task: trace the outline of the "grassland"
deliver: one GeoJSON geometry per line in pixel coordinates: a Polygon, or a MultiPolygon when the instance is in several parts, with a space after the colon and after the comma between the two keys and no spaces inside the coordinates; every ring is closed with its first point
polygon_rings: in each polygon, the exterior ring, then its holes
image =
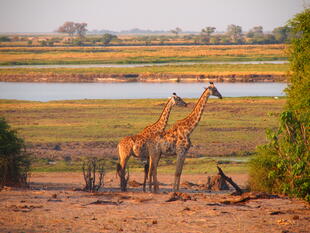
{"type": "Polygon", "coordinates": [[[0,65],[20,65],[51,64],[104,64],[108,63],[121,64],[150,63],[185,62],[227,61],[250,61],[273,60],[283,60],[287,59],[285,52],[285,45],[281,44],[275,45],[231,45],[197,46],[135,46],[103,47],[0,47],[0,65]]]}
{"type": "Polygon", "coordinates": [[[223,74],[221,75],[230,74],[283,74],[287,74],[288,70],[288,64],[194,64],[190,65],[173,65],[155,66],[133,67],[117,67],[95,68],[24,68],[4,69],[0,69],[0,75],[21,75],[26,74],[33,75],[54,74],[58,75],[65,74],[85,74],[94,75],[103,73],[106,74],[140,74],[144,75],[151,74],[191,74],[195,75],[200,74],[216,75],[223,74]]]}
{"type": "MultiPolygon", "coordinates": [[[[36,169],[40,171],[44,168],[48,171],[53,170],[76,170],[80,165],[80,161],[83,157],[92,156],[116,158],[117,154],[116,147],[117,143],[122,137],[137,133],[147,125],[156,121],[161,112],[166,99],[142,99],[138,100],[89,100],[67,101],[35,102],[28,101],[0,100],[0,115],[6,118],[11,125],[25,138],[29,148],[40,160],[36,169]],[[72,159],[71,163],[59,162],[57,167],[48,164],[49,161],[63,161],[68,156],[72,159]],[[61,149],[54,149],[57,144],[61,149]]],[[[201,159],[199,165],[195,165],[198,160],[188,160],[188,164],[193,164],[196,169],[192,170],[187,165],[188,173],[202,172],[207,166],[215,165],[214,161],[206,162],[210,156],[244,156],[251,155],[254,151],[256,146],[265,142],[265,128],[277,126],[277,117],[286,99],[260,98],[226,98],[222,100],[210,99],[205,112],[199,125],[193,133],[191,138],[193,145],[188,156],[197,159],[201,159]]],[[[177,120],[185,117],[192,109],[196,100],[192,99],[186,99],[189,104],[189,108],[173,108],[169,122],[169,126],[177,120]]],[[[172,172],[173,164],[169,158],[162,160],[161,172],[172,172]]],[[[247,169],[242,165],[229,166],[232,171],[234,166],[238,171],[247,169]]],[[[132,164],[138,164],[134,159],[132,164]]]]}

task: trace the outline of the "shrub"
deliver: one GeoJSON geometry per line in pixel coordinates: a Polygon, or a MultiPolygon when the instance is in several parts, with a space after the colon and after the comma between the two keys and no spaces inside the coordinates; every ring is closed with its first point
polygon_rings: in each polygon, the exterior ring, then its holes
{"type": "Polygon", "coordinates": [[[96,158],[88,158],[88,159],[84,161],[82,167],[85,184],[84,191],[94,192],[98,191],[104,184],[104,181],[103,181],[105,173],[104,164],[105,166],[105,161],[101,159],[99,160],[96,158]]]}
{"type": "Polygon", "coordinates": [[[291,196],[303,198],[310,202],[310,150],[309,146],[310,110],[310,55],[308,51],[310,50],[310,9],[306,9],[305,11],[297,15],[290,21],[289,25],[291,28],[294,36],[291,42],[290,51],[290,71],[289,86],[286,91],[288,97],[285,109],[280,116],[279,123],[279,129],[267,131],[268,144],[258,147],[258,155],[251,161],[250,178],[250,187],[255,190],[259,190],[287,194],[291,196]]]}
{"type": "Polygon", "coordinates": [[[250,163],[250,186],[252,190],[257,190],[275,193],[283,193],[292,196],[305,198],[306,200],[310,201],[310,169],[309,164],[310,158],[304,126],[294,115],[293,112],[287,111],[281,113],[279,130],[267,130],[268,144],[257,147],[258,154],[250,163]]]}
{"type": "Polygon", "coordinates": [[[27,183],[27,179],[30,167],[30,155],[26,151],[24,141],[17,135],[16,131],[12,130],[5,120],[4,118],[0,118],[0,189],[4,186],[25,186],[27,183]]]}
{"type": "Polygon", "coordinates": [[[0,42],[10,42],[11,40],[9,37],[5,36],[0,36],[0,42]]]}

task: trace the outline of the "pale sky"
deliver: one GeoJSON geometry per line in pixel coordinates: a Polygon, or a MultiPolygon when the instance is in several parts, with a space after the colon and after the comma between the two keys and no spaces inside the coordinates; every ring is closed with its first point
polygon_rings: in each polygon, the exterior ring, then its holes
{"type": "Polygon", "coordinates": [[[305,5],[309,7],[310,0],[0,0],[0,32],[51,32],[55,30],[66,21],[83,22],[88,23],[88,30],[103,29],[118,31],[135,28],[155,30],[168,30],[179,27],[183,30],[199,31],[206,26],[215,26],[217,31],[226,31],[227,25],[232,24],[240,25],[244,31],[259,25],[263,26],[264,31],[270,31],[277,27],[285,25],[289,19],[303,10],[305,5]]]}

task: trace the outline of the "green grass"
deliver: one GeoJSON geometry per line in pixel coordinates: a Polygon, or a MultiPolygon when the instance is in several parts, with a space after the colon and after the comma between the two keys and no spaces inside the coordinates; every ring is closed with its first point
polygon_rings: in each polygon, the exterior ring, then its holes
{"type": "Polygon", "coordinates": [[[105,64],[109,63],[118,64],[156,63],[183,62],[199,62],[222,61],[252,61],[275,60],[284,60],[288,58],[285,52],[286,46],[282,44],[276,45],[240,45],[204,46],[155,46],[151,48],[147,46],[120,46],[104,48],[100,47],[34,47],[30,48],[16,47],[4,47],[0,49],[0,65],[17,65],[62,64],[105,64]]]}
{"type": "MultiPolygon", "coordinates": [[[[27,144],[45,144],[79,142],[112,142],[115,146],[122,137],[137,133],[147,125],[156,121],[161,112],[166,99],[141,99],[137,100],[77,100],[41,102],[10,100],[0,100],[0,115],[6,118],[11,126],[24,138],[27,144]]],[[[286,99],[282,98],[276,100],[272,98],[262,97],[249,97],[245,98],[238,98],[210,99],[199,125],[192,134],[191,139],[193,146],[189,151],[184,169],[184,174],[215,173],[217,161],[242,160],[241,162],[233,162],[221,164],[222,169],[229,173],[244,173],[248,172],[247,158],[254,153],[256,146],[265,143],[265,128],[277,127],[277,116],[281,111],[286,99]]],[[[35,158],[31,172],[61,172],[66,171],[81,172],[83,157],[73,157],[71,163],[59,159],[35,158]],[[49,162],[56,162],[56,164],[49,164],[49,162]]],[[[187,108],[176,107],[172,110],[168,128],[177,120],[182,119],[190,113],[197,99],[184,99],[191,105],[187,108]]],[[[173,174],[175,167],[175,157],[164,158],[160,160],[159,173],[173,174]]],[[[131,171],[143,172],[143,168],[138,160],[131,158],[130,163],[131,171]]],[[[113,158],[107,158],[107,170],[115,171],[116,153],[113,158]]]]}
{"type": "MultiPolygon", "coordinates": [[[[147,125],[154,123],[159,117],[166,99],[142,99],[138,100],[83,100],[39,102],[7,100],[0,100],[0,115],[6,118],[9,123],[25,140],[27,144],[37,144],[84,142],[97,142],[117,144],[122,137],[138,133],[147,125]]],[[[277,99],[263,97],[259,98],[238,98],[210,99],[198,127],[194,131],[191,136],[192,146],[187,157],[194,157],[198,155],[209,156],[246,155],[253,152],[256,146],[265,143],[265,128],[277,127],[277,116],[285,102],[285,98],[277,99]]],[[[197,99],[184,99],[190,104],[188,108],[176,107],[172,110],[167,129],[176,121],[185,117],[190,113],[197,99]]]]}
{"type": "Polygon", "coordinates": [[[286,74],[288,71],[288,64],[198,64],[194,65],[171,65],[157,66],[141,67],[101,68],[26,68],[4,69],[0,69],[0,75],[10,75],[25,74],[29,75],[34,74],[98,74],[130,74],[134,73],[136,74],[151,73],[158,74],[163,73],[184,74],[213,73],[217,74],[224,73],[267,73],[271,74],[278,73],[286,74]]]}

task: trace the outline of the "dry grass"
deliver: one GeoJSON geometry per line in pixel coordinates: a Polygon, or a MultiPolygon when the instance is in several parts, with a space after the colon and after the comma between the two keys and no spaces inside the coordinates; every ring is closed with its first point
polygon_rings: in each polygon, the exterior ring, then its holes
{"type": "Polygon", "coordinates": [[[229,60],[277,60],[286,58],[285,49],[285,45],[227,45],[205,46],[154,46],[150,47],[146,46],[110,47],[4,47],[0,48],[0,64],[39,64],[88,63],[135,63],[189,61],[206,61],[229,60]]]}

